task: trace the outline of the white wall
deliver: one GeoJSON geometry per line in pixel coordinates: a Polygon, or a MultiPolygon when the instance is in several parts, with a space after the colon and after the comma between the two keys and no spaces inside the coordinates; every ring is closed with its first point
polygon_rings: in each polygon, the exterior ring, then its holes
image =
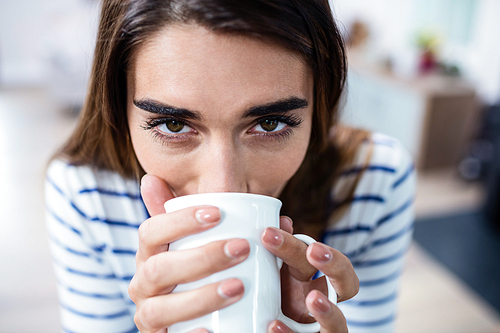
{"type": "Polygon", "coordinates": [[[413,44],[413,31],[411,19],[413,16],[413,0],[330,0],[333,9],[336,17],[345,28],[347,32],[354,20],[359,20],[368,25],[370,32],[368,43],[366,46],[367,56],[374,61],[390,57],[394,63],[395,69],[400,75],[413,75],[415,71],[416,50],[413,44]]]}
{"type": "Polygon", "coordinates": [[[464,74],[474,82],[477,87],[480,94],[488,103],[500,102],[500,1],[496,0],[481,0],[476,16],[476,23],[471,44],[463,50],[464,56],[459,59],[464,69],[464,74]]]}
{"type": "MultiPolygon", "coordinates": [[[[452,0],[329,0],[339,21],[348,28],[354,19],[360,19],[368,24],[371,31],[371,38],[368,46],[368,56],[377,59],[389,57],[394,61],[396,73],[403,75],[415,75],[418,52],[414,44],[416,34],[425,18],[418,17],[418,13],[425,16],[424,2],[431,7],[437,7],[438,2],[446,1],[453,4],[452,0]]],[[[459,43],[443,36],[443,43],[441,47],[441,54],[444,61],[457,64],[466,78],[475,84],[479,96],[487,103],[492,103],[500,101],[500,0],[468,0],[475,2],[475,10],[472,14],[470,35],[467,41],[459,43]]]]}
{"type": "Polygon", "coordinates": [[[88,72],[90,66],[97,23],[98,2],[90,0],[0,0],[0,84],[4,86],[15,86],[48,84],[56,95],[70,104],[82,98],[88,72]]]}

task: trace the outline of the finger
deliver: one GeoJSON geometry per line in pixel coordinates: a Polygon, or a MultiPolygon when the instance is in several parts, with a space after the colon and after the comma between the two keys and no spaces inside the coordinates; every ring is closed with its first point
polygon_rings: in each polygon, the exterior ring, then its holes
{"type": "Polygon", "coordinates": [[[281,229],[291,234],[293,234],[293,224],[292,219],[286,216],[281,216],[280,219],[280,229],[281,229]]]}
{"type": "Polygon", "coordinates": [[[201,247],[187,250],[173,251],[164,252],[149,258],[134,276],[130,284],[129,292],[133,300],[167,293],[171,291],[175,285],[187,283],[195,281],[238,264],[245,260],[248,256],[250,252],[250,246],[247,240],[243,239],[233,239],[213,242],[201,247]]]}
{"type": "Polygon", "coordinates": [[[274,320],[269,324],[267,332],[270,333],[294,333],[291,329],[286,326],[285,324],[278,320],[274,320]]]}
{"type": "Polygon", "coordinates": [[[322,272],[329,278],[337,293],[339,302],[349,299],[355,296],[359,290],[359,281],[352,265],[348,258],[340,252],[322,243],[312,243],[307,250],[307,259],[312,265],[322,272]]]}
{"type": "Polygon", "coordinates": [[[244,290],[244,285],[239,279],[229,279],[222,282],[209,285],[203,287],[195,290],[179,293],[175,293],[149,298],[139,307],[136,313],[136,320],[139,324],[139,329],[143,328],[147,330],[159,330],[170,326],[175,323],[188,320],[194,319],[226,307],[236,302],[243,296],[244,290]]]}
{"type": "Polygon", "coordinates": [[[202,328],[198,329],[188,332],[191,333],[210,333],[208,330],[204,329],[200,329],[202,328]]]}
{"type": "Polygon", "coordinates": [[[290,274],[295,278],[302,281],[308,281],[317,271],[308,261],[306,257],[307,245],[302,241],[296,238],[288,232],[275,228],[270,227],[265,229],[262,235],[261,240],[264,246],[272,253],[283,260],[284,263],[288,265],[290,274]]]}
{"type": "Polygon", "coordinates": [[[220,211],[217,207],[209,206],[198,206],[184,209],[170,213],[154,216],[141,224],[138,231],[139,237],[139,250],[137,253],[137,262],[141,263],[151,256],[167,250],[169,243],[187,236],[201,232],[211,228],[218,224],[221,216],[220,211]]]}
{"type": "Polygon", "coordinates": [[[164,204],[167,201],[175,197],[165,181],[158,177],[150,174],[146,174],[141,180],[141,195],[148,211],[151,216],[154,216],[160,214],[165,213],[164,204]]]}
{"type": "Polygon", "coordinates": [[[347,333],[348,331],[345,318],[339,308],[328,300],[326,296],[317,290],[312,290],[306,298],[306,305],[309,311],[321,326],[320,333],[347,333]]]}

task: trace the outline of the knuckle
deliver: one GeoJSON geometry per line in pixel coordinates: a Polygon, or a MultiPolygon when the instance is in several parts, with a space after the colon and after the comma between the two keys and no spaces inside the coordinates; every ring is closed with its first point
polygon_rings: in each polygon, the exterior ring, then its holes
{"type": "Polygon", "coordinates": [[[147,282],[146,285],[152,285],[156,286],[159,282],[161,274],[160,275],[159,268],[158,260],[157,256],[152,256],[147,259],[142,268],[144,277],[147,282]]]}
{"type": "Polygon", "coordinates": [[[161,325],[161,316],[157,308],[149,298],[143,303],[141,307],[137,312],[135,318],[141,325],[147,329],[151,330],[155,329],[159,329],[161,325]]]}
{"type": "Polygon", "coordinates": [[[140,242],[145,242],[148,238],[150,227],[150,219],[147,219],[147,220],[140,224],[140,225],[138,229],[138,233],[140,242]]]}
{"type": "Polygon", "coordinates": [[[359,283],[359,279],[356,274],[354,274],[355,280],[355,284],[354,282],[352,290],[349,296],[349,298],[351,298],[358,294],[358,293],[360,289],[359,283]]]}
{"type": "Polygon", "coordinates": [[[337,271],[349,274],[353,269],[351,262],[346,258],[343,255],[340,260],[336,261],[337,267],[337,271]]]}
{"type": "Polygon", "coordinates": [[[340,323],[340,331],[346,333],[348,333],[348,330],[347,321],[345,317],[339,309],[339,315],[338,315],[340,323]]]}
{"type": "Polygon", "coordinates": [[[332,252],[333,257],[330,263],[334,264],[331,268],[333,272],[332,272],[334,276],[341,275],[351,275],[354,270],[352,265],[349,259],[343,254],[339,251],[334,249],[331,249],[331,254],[332,252]]]}
{"type": "Polygon", "coordinates": [[[131,299],[134,303],[137,303],[138,296],[136,280],[136,277],[134,276],[131,281],[128,287],[128,293],[131,299]]]}
{"type": "Polygon", "coordinates": [[[139,330],[140,332],[144,332],[145,333],[149,332],[143,324],[139,313],[139,310],[137,310],[134,316],[134,322],[136,326],[139,330]]]}
{"type": "Polygon", "coordinates": [[[143,258],[142,260],[143,256],[142,253],[144,252],[140,249],[142,248],[140,246],[137,252],[136,251],[135,259],[136,267],[139,268],[142,264],[143,258]]]}
{"type": "Polygon", "coordinates": [[[339,300],[345,301],[355,296],[359,291],[359,279],[349,259],[341,253],[333,249],[334,258],[333,262],[335,263],[328,275],[332,281],[336,283],[336,287],[339,294],[339,300]]]}
{"type": "Polygon", "coordinates": [[[199,254],[201,262],[206,263],[204,264],[208,267],[219,267],[224,260],[221,260],[221,257],[217,255],[214,255],[214,251],[218,244],[210,244],[203,248],[202,248],[199,254]]]}

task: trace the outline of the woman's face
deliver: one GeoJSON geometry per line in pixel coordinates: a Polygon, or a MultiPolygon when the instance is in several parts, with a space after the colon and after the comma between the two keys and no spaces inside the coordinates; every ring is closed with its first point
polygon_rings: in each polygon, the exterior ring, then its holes
{"type": "Polygon", "coordinates": [[[128,119],[132,142],[137,157],[144,170],[165,180],[177,196],[208,192],[246,192],[268,195],[277,197],[303,161],[309,142],[312,121],[313,97],[313,83],[312,74],[306,63],[297,55],[278,46],[264,43],[255,39],[227,34],[215,34],[197,25],[175,25],[164,28],[138,50],[128,77],[128,119]]]}

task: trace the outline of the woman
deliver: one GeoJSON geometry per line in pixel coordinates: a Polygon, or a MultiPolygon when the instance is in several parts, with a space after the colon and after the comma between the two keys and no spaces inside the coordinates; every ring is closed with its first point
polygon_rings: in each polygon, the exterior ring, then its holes
{"type": "MultiPolygon", "coordinates": [[[[283,202],[281,229],[267,228],[262,235],[263,245],[285,262],[282,271],[282,305],[284,313],[301,322],[319,321],[324,332],[391,332],[393,322],[396,294],[403,257],[411,236],[414,175],[411,160],[398,142],[385,136],[341,127],[337,122],[337,107],[345,83],[346,67],[343,45],[326,0],[261,0],[257,1],[197,0],[104,0],[88,96],[76,130],[48,168],[46,193],[48,224],[61,301],[63,330],[72,332],[165,332],[171,324],[203,315],[236,303],[244,293],[242,282],[235,278],[185,294],[169,294],[178,282],[192,281],[243,262],[249,253],[249,243],[242,238],[223,241],[181,253],[167,252],[170,241],[211,228],[220,221],[218,208],[205,206],[166,215],[162,203],[176,196],[206,192],[250,192],[279,197],[283,202]],[[336,306],[326,300],[324,278],[310,280],[319,269],[333,282],[340,302],[359,296],[336,306]],[[307,247],[291,235],[292,231],[306,232],[325,241],[307,247]]],[[[269,323],[268,332],[291,332],[282,322],[269,323]]]]}

